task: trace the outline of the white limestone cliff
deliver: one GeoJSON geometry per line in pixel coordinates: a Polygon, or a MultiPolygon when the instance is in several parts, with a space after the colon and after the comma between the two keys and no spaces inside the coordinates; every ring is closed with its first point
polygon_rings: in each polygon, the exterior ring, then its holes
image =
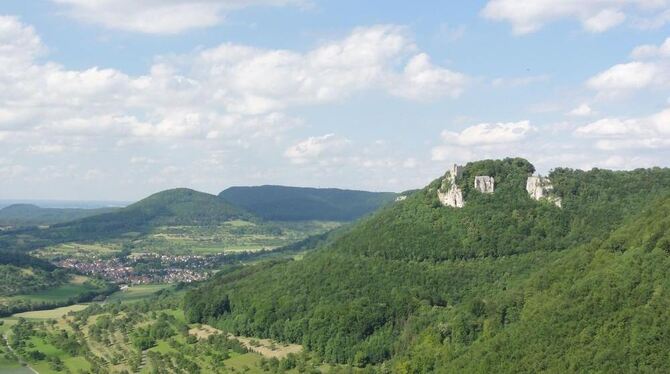
{"type": "Polygon", "coordinates": [[[462,191],[456,184],[451,184],[451,186],[445,193],[443,190],[439,189],[437,194],[440,201],[444,206],[448,206],[458,208],[462,208],[465,204],[462,191]]]}
{"type": "Polygon", "coordinates": [[[532,198],[539,201],[544,199],[553,203],[560,208],[562,205],[561,198],[552,194],[553,190],[553,185],[550,179],[546,177],[538,176],[530,176],[527,180],[526,189],[530,196],[532,198]]]}
{"type": "Polygon", "coordinates": [[[463,197],[463,192],[456,182],[462,177],[463,167],[453,163],[453,165],[448,172],[447,172],[437,193],[439,200],[443,206],[448,206],[458,208],[462,208],[465,203],[463,197]]]}
{"type": "Polygon", "coordinates": [[[489,176],[475,176],[474,184],[474,188],[478,190],[483,193],[493,193],[495,186],[495,181],[493,177],[489,176]]]}

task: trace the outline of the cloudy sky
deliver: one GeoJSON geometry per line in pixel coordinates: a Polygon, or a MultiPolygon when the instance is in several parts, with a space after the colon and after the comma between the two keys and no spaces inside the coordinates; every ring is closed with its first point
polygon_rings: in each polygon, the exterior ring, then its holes
{"type": "Polygon", "coordinates": [[[0,199],[57,199],[134,200],[163,189],[183,186],[214,193],[232,185],[278,184],[394,191],[420,187],[447,170],[449,163],[504,156],[526,156],[542,173],[556,167],[627,169],[670,164],[670,0],[567,0],[409,1],[377,0],[8,0],[0,2],[0,199]]]}

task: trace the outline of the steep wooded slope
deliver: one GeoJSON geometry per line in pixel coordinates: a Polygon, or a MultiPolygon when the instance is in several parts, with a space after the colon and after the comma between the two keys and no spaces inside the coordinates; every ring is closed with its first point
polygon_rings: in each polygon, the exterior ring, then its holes
{"type": "Polygon", "coordinates": [[[340,221],[351,221],[370,213],[387,203],[391,202],[396,197],[396,193],[384,193],[326,188],[309,188],[265,185],[253,187],[231,187],[220,193],[219,197],[264,219],[284,221],[317,220],[340,221]]]}
{"type": "MultiPolygon", "coordinates": [[[[481,161],[467,165],[464,175],[490,175],[496,178],[496,193],[482,194],[473,190],[466,191],[468,203],[461,210],[441,206],[435,195],[440,179],[401,202],[393,204],[355,226],[328,246],[298,261],[251,267],[223,274],[187,296],[185,304],[187,315],[192,321],[207,321],[237,333],[269,337],[303,344],[329,361],[350,362],[359,365],[382,362],[394,358],[398,371],[425,372],[446,356],[453,364],[488,337],[494,336],[520,321],[525,310],[524,283],[545,273],[547,264],[568,262],[594,241],[601,241],[657,198],[670,193],[670,169],[642,169],[629,172],[615,172],[596,169],[586,172],[560,168],[551,174],[557,192],[563,200],[564,209],[530,199],[524,188],[526,177],[535,169],[527,161],[519,159],[481,161]],[[413,350],[418,344],[426,344],[434,349],[413,350]],[[447,338],[456,344],[444,344],[447,338]]],[[[500,357],[490,365],[504,365],[511,357],[500,357]]]]}

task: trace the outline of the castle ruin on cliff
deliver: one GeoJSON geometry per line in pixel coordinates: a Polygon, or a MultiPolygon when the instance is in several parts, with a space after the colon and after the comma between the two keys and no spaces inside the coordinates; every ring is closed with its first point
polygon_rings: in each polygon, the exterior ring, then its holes
{"type": "MultiPolygon", "coordinates": [[[[465,206],[465,202],[462,189],[458,186],[457,182],[462,178],[464,167],[456,164],[454,164],[446,174],[439,189],[437,191],[437,195],[440,202],[443,206],[448,206],[456,208],[461,208],[465,206]]],[[[529,176],[526,182],[526,189],[532,199],[539,201],[543,200],[548,201],[560,208],[562,203],[561,198],[557,196],[553,193],[553,186],[549,178],[540,176],[529,176]]],[[[474,189],[482,193],[490,194],[495,192],[495,179],[491,176],[482,175],[474,177],[474,189]]]]}

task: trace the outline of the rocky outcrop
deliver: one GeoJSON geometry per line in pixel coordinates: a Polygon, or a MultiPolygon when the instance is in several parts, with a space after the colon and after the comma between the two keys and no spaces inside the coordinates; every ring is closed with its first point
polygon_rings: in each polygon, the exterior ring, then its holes
{"type": "Polygon", "coordinates": [[[562,203],[561,198],[553,194],[553,185],[550,179],[546,177],[538,176],[532,176],[527,179],[526,189],[530,196],[532,198],[536,200],[546,200],[551,202],[555,204],[556,206],[561,207],[562,203]]]}
{"type": "Polygon", "coordinates": [[[474,184],[474,188],[479,191],[483,193],[493,193],[495,186],[495,181],[493,177],[489,176],[475,176],[474,184]]]}
{"type": "Polygon", "coordinates": [[[448,206],[458,208],[462,208],[465,204],[462,191],[454,182],[446,192],[441,189],[439,189],[437,193],[440,201],[444,206],[448,206]]]}
{"type": "MultiPolygon", "coordinates": [[[[447,172],[442,180],[441,186],[437,190],[437,195],[440,202],[443,206],[448,206],[458,208],[464,207],[465,203],[462,190],[458,184],[463,174],[464,167],[454,164],[447,172]]],[[[539,176],[531,176],[527,178],[526,189],[532,199],[540,201],[541,200],[551,202],[560,208],[563,200],[554,193],[554,189],[550,178],[539,176]]],[[[485,175],[474,176],[474,189],[482,193],[490,194],[495,192],[495,181],[494,177],[485,175]]],[[[399,196],[396,201],[402,200],[402,196],[399,196]]],[[[429,191],[433,193],[435,187],[429,191]]]]}
{"type": "Polygon", "coordinates": [[[407,199],[407,196],[405,195],[400,195],[395,198],[395,202],[398,202],[403,201],[407,199]]]}
{"type": "Polygon", "coordinates": [[[465,203],[463,197],[463,192],[456,182],[462,177],[463,167],[456,164],[454,164],[446,174],[440,187],[437,192],[438,198],[442,205],[458,208],[462,208],[465,203]]]}

